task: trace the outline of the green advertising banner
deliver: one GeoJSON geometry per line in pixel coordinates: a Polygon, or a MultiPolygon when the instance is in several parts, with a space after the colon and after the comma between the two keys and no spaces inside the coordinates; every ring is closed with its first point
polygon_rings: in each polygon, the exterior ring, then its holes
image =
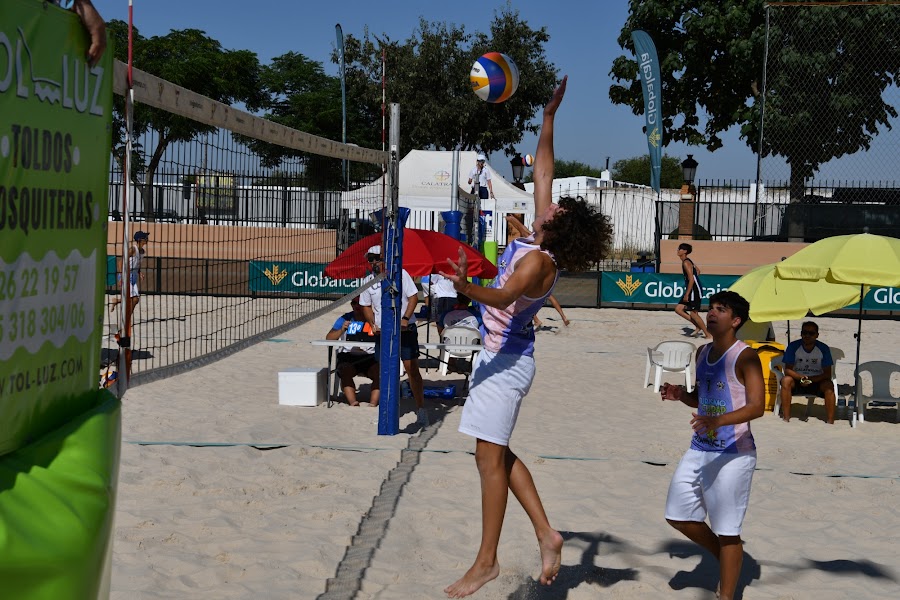
{"type": "MultiPolygon", "coordinates": [[[[635,272],[603,272],[601,278],[601,303],[614,302],[643,304],[676,305],[683,297],[685,291],[683,275],[678,274],[645,273],[635,272]]],[[[704,301],[716,292],[727,289],[739,277],[726,275],[703,275],[702,282],[704,289],[704,301]]]]}
{"type": "Polygon", "coordinates": [[[74,14],[33,0],[4,0],[0,28],[0,201],[0,365],[0,456],[87,409],[78,397],[98,389],[99,351],[102,317],[102,286],[106,269],[106,232],[112,77],[111,52],[107,51],[101,64],[91,68],[84,60],[86,37],[74,14]]]}
{"type": "MultiPolygon", "coordinates": [[[[679,274],[645,273],[637,272],[602,272],[601,277],[601,303],[619,303],[661,305],[676,305],[684,295],[684,277],[679,274]]],[[[868,311],[900,311],[900,288],[872,288],[864,299],[863,308],[868,311]]],[[[713,294],[727,289],[740,277],[732,275],[702,275],[702,281],[705,301],[713,294]]],[[[847,310],[858,309],[858,304],[847,306],[847,310]]]]}
{"type": "Polygon", "coordinates": [[[102,298],[106,267],[106,228],[112,94],[112,48],[94,68],[85,63],[88,38],[76,14],[38,0],[1,0],[0,5],[0,245],[0,588],[0,596],[20,600],[93,599],[103,594],[109,580],[102,575],[111,555],[111,536],[120,443],[120,401],[99,387],[100,338],[103,320],[102,298]]]}
{"type": "Polygon", "coordinates": [[[325,294],[343,295],[352,292],[360,286],[367,279],[333,279],[324,274],[325,264],[319,263],[274,262],[250,261],[249,266],[249,284],[250,292],[267,292],[325,294]]]}

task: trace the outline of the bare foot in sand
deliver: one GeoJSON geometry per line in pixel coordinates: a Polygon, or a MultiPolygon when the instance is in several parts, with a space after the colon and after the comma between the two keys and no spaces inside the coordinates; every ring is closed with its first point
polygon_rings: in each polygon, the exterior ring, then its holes
{"type": "Polygon", "coordinates": [[[559,572],[561,564],[561,551],[564,541],[560,533],[551,529],[552,533],[544,539],[539,539],[539,544],[542,562],[542,572],[540,578],[540,583],[544,585],[551,585],[556,578],[559,572]]]}
{"type": "Polygon", "coordinates": [[[450,598],[462,598],[471,595],[479,589],[485,584],[494,579],[499,575],[499,564],[495,561],[491,567],[482,567],[475,563],[464,576],[454,583],[447,587],[444,591],[450,598]]]}

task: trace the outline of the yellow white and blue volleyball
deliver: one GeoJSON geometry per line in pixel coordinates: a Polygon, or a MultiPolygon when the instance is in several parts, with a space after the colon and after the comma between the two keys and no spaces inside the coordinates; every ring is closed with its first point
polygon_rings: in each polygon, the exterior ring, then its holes
{"type": "Polygon", "coordinates": [[[516,91],[519,81],[519,75],[517,66],[509,56],[498,52],[489,52],[480,57],[474,64],[470,73],[470,80],[473,90],[478,97],[485,101],[492,103],[500,103],[510,98],[516,91]]]}
{"type": "Polygon", "coordinates": [[[526,154],[523,159],[523,162],[524,166],[529,167],[533,166],[534,162],[534,156],[530,154],[526,154]]]}

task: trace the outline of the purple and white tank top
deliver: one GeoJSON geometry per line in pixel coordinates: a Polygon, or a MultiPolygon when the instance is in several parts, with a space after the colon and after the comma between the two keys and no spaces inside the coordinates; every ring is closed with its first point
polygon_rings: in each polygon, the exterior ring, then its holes
{"type": "MultiPolygon", "coordinates": [[[[532,321],[534,316],[543,305],[555,286],[559,275],[557,271],[553,284],[546,294],[538,298],[520,297],[512,304],[502,309],[481,305],[483,323],[481,329],[484,348],[495,353],[513,353],[529,356],[533,356],[535,336],[532,321]]],[[[535,251],[541,252],[553,258],[552,254],[540,248],[531,237],[517,239],[508,245],[498,262],[498,275],[490,287],[501,288],[513,273],[516,265],[527,253],[535,251]]]]}
{"type": "MultiPolygon", "coordinates": [[[[739,381],[735,372],[735,366],[738,356],[748,346],[738,339],[714,364],[707,360],[712,347],[710,343],[701,349],[697,362],[697,385],[699,401],[698,414],[702,416],[711,415],[718,415],[737,410],[746,405],[746,397],[745,386],[739,381]]],[[[709,452],[728,453],[742,453],[754,451],[756,448],[749,422],[724,426],[701,434],[694,433],[691,444],[692,449],[709,452]]]]}

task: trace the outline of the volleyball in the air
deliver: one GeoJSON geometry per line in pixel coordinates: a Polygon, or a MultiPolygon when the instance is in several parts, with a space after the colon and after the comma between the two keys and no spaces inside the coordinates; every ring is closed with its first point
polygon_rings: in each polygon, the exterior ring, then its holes
{"type": "Polygon", "coordinates": [[[534,163],[534,159],[533,155],[529,154],[526,154],[523,159],[523,162],[524,166],[531,167],[534,163]]]}
{"type": "Polygon", "coordinates": [[[470,80],[473,90],[478,97],[485,101],[492,103],[500,103],[510,98],[515,92],[518,86],[519,78],[518,68],[510,57],[498,52],[489,52],[480,57],[474,64],[470,73],[470,80]]]}

